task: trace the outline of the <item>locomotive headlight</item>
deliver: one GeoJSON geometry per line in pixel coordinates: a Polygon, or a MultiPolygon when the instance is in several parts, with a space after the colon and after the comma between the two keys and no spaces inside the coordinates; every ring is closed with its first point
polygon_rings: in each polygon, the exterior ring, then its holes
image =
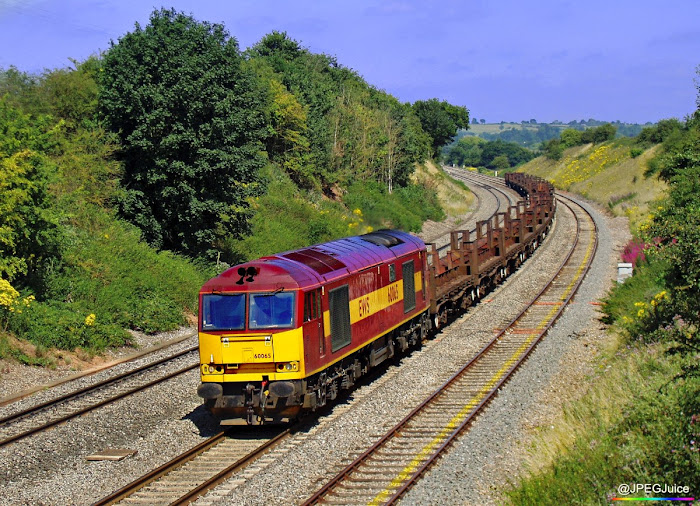
{"type": "Polygon", "coordinates": [[[215,370],[214,366],[213,365],[209,365],[208,368],[208,372],[211,374],[213,374],[215,370]]]}
{"type": "Polygon", "coordinates": [[[293,367],[291,363],[287,363],[285,367],[285,368],[287,371],[291,371],[293,367]]]}

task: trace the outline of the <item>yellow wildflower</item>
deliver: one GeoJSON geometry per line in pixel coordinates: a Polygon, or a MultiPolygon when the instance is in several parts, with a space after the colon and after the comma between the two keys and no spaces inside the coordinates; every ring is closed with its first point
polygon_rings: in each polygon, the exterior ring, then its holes
{"type": "Polygon", "coordinates": [[[95,322],[96,319],[96,315],[91,313],[86,318],[84,324],[87,326],[93,326],[95,322]]]}
{"type": "Polygon", "coordinates": [[[12,310],[15,303],[19,297],[19,293],[14,288],[7,280],[0,279],[0,306],[4,307],[7,309],[12,310]]]}

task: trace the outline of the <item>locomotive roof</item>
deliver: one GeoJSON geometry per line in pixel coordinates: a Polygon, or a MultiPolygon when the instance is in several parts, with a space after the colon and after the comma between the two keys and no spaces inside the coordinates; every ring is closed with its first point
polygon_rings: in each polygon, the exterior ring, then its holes
{"type": "Polygon", "coordinates": [[[348,237],[296,250],[289,251],[265,257],[233,267],[205,283],[201,291],[208,292],[268,291],[283,288],[291,289],[313,287],[352,273],[377,265],[425,248],[422,240],[410,234],[396,230],[381,230],[360,236],[348,237]]]}

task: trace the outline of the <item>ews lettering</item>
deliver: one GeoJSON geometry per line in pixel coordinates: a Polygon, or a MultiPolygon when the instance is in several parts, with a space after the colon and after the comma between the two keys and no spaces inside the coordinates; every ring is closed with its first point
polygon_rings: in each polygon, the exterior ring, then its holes
{"type": "Polygon", "coordinates": [[[395,285],[390,285],[388,288],[388,300],[390,304],[395,302],[399,300],[399,290],[398,285],[393,284],[395,285]]]}
{"type": "Polygon", "coordinates": [[[359,301],[359,314],[360,318],[364,318],[370,314],[370,301],[368,296],[366,297],[362,297],[359,301]]]}

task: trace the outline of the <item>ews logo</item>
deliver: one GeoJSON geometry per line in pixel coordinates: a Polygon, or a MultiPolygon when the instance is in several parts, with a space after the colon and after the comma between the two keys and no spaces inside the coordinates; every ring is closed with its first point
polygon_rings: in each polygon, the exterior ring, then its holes
{"type": "Polygon", "coordinates": [[[362,318],[369,316],[370,312],[370,300],[369,296],[364,297],[360,298],[358,306],[359,312],[359,317],[362,318]]]}
{"type": "Polygon", "coordinates": [[[397,284],[393,284],[388,287],[388,300],[389,304],[393,304],[394,302],[398,301],[400,297],[399,293],[399,289],[397,284]]]}

